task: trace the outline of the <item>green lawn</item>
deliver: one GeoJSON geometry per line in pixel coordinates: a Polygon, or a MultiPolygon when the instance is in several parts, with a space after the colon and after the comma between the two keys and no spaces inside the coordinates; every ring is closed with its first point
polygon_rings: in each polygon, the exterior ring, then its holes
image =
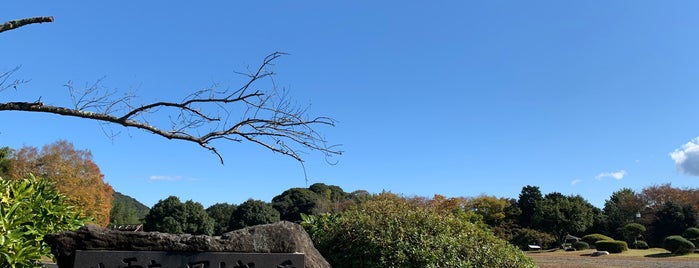
{"type": "Polygon", "coordinates": [[[653,248],[645,250],[631,249],[618,255],[625,256],[639,256],[657,258],[699,258],[699,254],[693,253],[688,254],[684,255],[674,255],[668,251],[664,249],[660,248],[653,248]]]}
{"type": "MultiPolygon", "coordinates": [[[[674,255],[668,251],[664,249],[660,248],[651,248],[646,250],[634,249],[630,249],[627,251],[620,253],[612,254],[613,256],[626,257],[638,257],[661,258],[697,258],[699,261],[699,254],[693,253],[688,254],[684,255],[674,255]]],[[[577,255],[581,254],[585,255],[593,253],[596,250],[592,249],[587,250],[577,251],[574,252],[556,251],[564,254],[577,255]]]]}

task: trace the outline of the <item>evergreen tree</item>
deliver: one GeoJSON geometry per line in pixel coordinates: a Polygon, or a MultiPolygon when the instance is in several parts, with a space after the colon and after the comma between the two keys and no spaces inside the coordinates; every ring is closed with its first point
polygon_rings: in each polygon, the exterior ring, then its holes
{"type": "Polygon", "coordinates": [[[280,215],[278,211],[274,209],[271,205],[263,201],[250,199],[239,205],[233,213],[229,222],[229,230],[235,230],[250,226],[270,223],[274,223],[280,221],[280,215]]]}

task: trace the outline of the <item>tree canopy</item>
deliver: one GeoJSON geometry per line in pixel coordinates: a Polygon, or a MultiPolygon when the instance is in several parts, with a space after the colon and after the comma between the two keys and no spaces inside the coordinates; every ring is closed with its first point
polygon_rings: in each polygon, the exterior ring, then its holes
{"type": "Polygon", "coordinates": [[[300,222],[302,213],[309,215],[314,214],[320,204],[321,198],[317,193],[305,188],[291,188],[279,195],[274,197],[271,204],[273,208],[279,211],[281,220],[296,222],[300,222]]]}
{"type": "Polygon", "coordinates": [[[534,214],[535,209],[539,202],[543,200],[542,194],[538,186],[526,185],[528,186],[523,187],[519,196],[517,203],[518,206],[521,211],[519,222],[521,226],[526,228],[531,227],[532,223],[532,218],[534,214]]]}
{"type": "Polygon", "coordinates": [[[537,208],[533,218],[533,224],[550,233],[556,236],[561,244],[565,239],[566,235],[580,233],[584,231],[592,225],[593,221],[592,208],[593,206],[582,197],[578,195],[572,196],[565,196],[559,193],[555,192],[546,195],[537,208]]]}
{"type": "Polygon", "coordinates": [[[212,235],[214,231],[214,222],[208,215],[200,203],[189,200],[183,203],[175,196],[172,196],[160,201],[153,206],[145,218],[144,230],[149,231],[156,231],[177,234],[185,233],[190,234],[201,234],[212,235]]]}
{"type": "Polygon", "coordinates": [[[228,225],[232,215],[235,210],[236,210],[237,206],[232,204],[224,203],[217,203],[212,205],[205,210],[209,216],[214,222],[214,235],[220,235],[227,231],[228,231],[228,225]]]}
{"type": "Polygon", "coordinates": [[[54,182],[59,192],[67,196],[68,203],[74,206],[87,216],[93,218],[95,224],[106,226],[109,222],[109,215],[112,207],[113,193],[112,187],[105,182],[99,168],[92,160],[92,156],[89,150],[81,150],[75,149],[73,143],[63,140],[43,146],[41,150],[35,147],[26,146],[16,151],[11,159],[7,177],[15,179],[22,178],[30,174],[48,179],[54,182]]]}
{"type": "Polygon", "coordinates": [[[252,226],[261,224],[274,223],[280,221],[280,213],[269,204],[260,200],[249,199],[238,206],[234,212],[233,212],[229,222],[229,230],[235,230],[249,226],[252,226]]]}

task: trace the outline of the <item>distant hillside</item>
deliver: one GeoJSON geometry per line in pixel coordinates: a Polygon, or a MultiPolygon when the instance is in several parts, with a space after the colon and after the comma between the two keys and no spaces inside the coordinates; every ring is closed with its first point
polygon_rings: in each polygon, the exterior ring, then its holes
{"type": "Polygon", "coordinates": [[[148,213],[149,212],[149,208],[135,199],[127,195],[115,191],[113,195],[114,199],[112,209],[110,213],[110,224],[140,224],[148,213]]]}

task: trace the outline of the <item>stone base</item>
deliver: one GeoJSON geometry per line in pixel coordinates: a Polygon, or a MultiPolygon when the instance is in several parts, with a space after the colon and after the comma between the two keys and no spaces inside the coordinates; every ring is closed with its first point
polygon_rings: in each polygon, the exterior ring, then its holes
{"type": "Polygon", "coordinates": [[[254,226],[226,233],[221,236],[190,235],[186,234],[178,235],[155,232],[125,232],[107,229],[92,225],[87,225],[75,231],[46,235],[44,239],[50,246],[60,268],[74,268],[76,250],[150,251],[187,252],[227,252],[250,253],[305,253],[305,268],[325,268],[331,266],[314,247],[310,238],[300,225],[289,222],[278,222],[280,223],[254,226]]]}

